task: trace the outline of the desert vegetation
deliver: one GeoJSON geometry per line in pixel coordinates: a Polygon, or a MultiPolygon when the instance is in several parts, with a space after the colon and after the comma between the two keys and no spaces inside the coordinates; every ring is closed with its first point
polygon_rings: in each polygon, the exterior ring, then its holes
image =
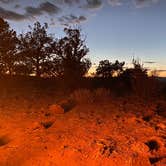
{"type": "Polygon", "coordinates": [[[125,66],[125,62],[117,60],[113,62],[106,59],[100,61],[96,68],[94,75],[87,74],[92,64],[88,56],[89,49],[86,44],[86,39],[79,28],[64,28],[64,37],[59,39],[47,33],[48,25],[46,24],[42,25],[38,22],[29,27],[29,31],[23,34],[17,34],[4,19],[0,18],[0,125],[0,165],[5,166],[19,166],[40,165],[44,166],[51,165],[69,165],[76,166],[80,165],[87,166],[92,165],[97,166],[101,165],[106,166],[148,166],[152,165],[161,166],[166,166],[166,83],[161,81],[154,72],[149,76],[148,71],[140,61],[133,58],[132,67],[125,66]]]}
{"type": "Polygon", "coordinates": [[[38,80],[36,79],[42,80],[46,79],[51,80],[54,82],[60,82],[63,88],[71,89],[73,90],[76,88],[106,88],[110,89],[117,90],[117,93],[133,93],[137,95],[150,96],[156,95],[157,91],[162,91],[158,84],[157,77],[152,74],[148,77],[148,70],[144,68],[142,64],[137,60],[133,58],[132,65],[133,63],[133,67],[124,68],[125,62],[119,62],[117,59],[114,63],[108,60],[101,60],[96,68],[95,74],[91,78],[91,75],[87,76],[88,71],[91,67],[91,63],[90,59],[86,58],[89,51],[89,49],[86,45],[85,37],[81,34],[81,30],[78,28],[74,29],[70,28],[64,28],[64,32],[65,36],[59,39],[55,38],[54,34],[50,35],[47,32],[48,25],[46,23],[42,26],[39,22],[34,23],[33,27],[29,25],[29,31],[24,34],[17,35],[15,31],[11,29],[9,25],[6,21],[1,18],[0,21],[1,28],[0,31],[0,72],[1,78],[14,78],[23,79],[38,80]]]}

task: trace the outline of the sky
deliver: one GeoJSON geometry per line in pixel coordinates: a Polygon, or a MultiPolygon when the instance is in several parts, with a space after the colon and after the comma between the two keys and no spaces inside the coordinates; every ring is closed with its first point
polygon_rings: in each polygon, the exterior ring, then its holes
{"type": "Polygon", "coordinates": [[[113,62],[117,59],[126,62],[126,66],[130,66],[133,58],[139,58],[146,68],[158,70],[159,76],[166,76],[166,0],[0,0],[0,16],[8,21],[11,27],[16,30],[18,34],[28,32],[28,25],[33,25],[34,22],[38,21],[43,25],[46,21],[49,26],[48,33],[55,35],[55,38],[59,38],[64,35],[63,30],[64,27],[78,27],[82,29],[83,38],[86,38],[86,45],[89,47],[90,51],[87,56],[90,58],[93,64],[92,71],[100,60],[108,59],[113,62]]]}

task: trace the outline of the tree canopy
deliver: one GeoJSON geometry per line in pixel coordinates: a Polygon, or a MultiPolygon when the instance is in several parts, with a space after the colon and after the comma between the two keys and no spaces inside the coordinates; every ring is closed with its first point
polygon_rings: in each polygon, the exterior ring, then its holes
{"type": "Polygon", "coordinates": [[[17,54],[17,47],[18,41],[16,33],[13,29],[11,29],[8,23],[1,18],[0,19],[0,70],[1,74],[5,74],[6,73],[12,74],[16,59],[17,59],[16,52],[17,54]]]}
{"type": "Polygon", "coordinates": [[[34,23],[34,27],[29,27],[30,29],[30,31],[24,34],[21,34],[19,37],[20,45],[19,50],[20,48],[20,62],[22,63],[22,67],[23,65],[28,66],[31,68],[30,70],[34,71],[36,76],[41,76],[45,63],[50,57],[51,52],[50,47],[50,45],[53,39],[52,38],[52,37],[47,34],[47,29],[48,27],[46,23],[43,27],[39,22],[34,23]]]}
{"type": "Polygon", "coordinates": [[[91,66],[91,63],[89,59],[85,58],[85,57],[89,51],[89,50],[85,44],[85,40],[81,39],[81,34],[79,29],[77,29],[65,28],[64,31],[66,34],[66,36],[61,39],[54,42],[53,45],[53,52],[56,56],[55,59],[57,58],[61,59],[60,64],[62,67],[63,75],[64,79],[68,80],[73,79],[79,79],[84,75],[85,75],[91,66]]]}
{"type": "Polygon", "coordinates": [[[116,59],[115,63],[113,63],[108,60],[103,60],[101,61],[100,61],[98,66],[96,70],[96,76],[105,78],[109,78],[114,76],[115,75],[119,75],[122,71],[123,73],[123,67],[125,63],[126,62],[120,62],[117,60],[116,59]]]}

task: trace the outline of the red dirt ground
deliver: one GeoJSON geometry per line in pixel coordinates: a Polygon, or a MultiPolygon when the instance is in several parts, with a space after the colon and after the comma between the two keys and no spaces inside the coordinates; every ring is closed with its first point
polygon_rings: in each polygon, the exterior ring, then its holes
{"type": "Polygon", "coordinates": [[[53,112],[49,111],[49,105],[56,103],[54,100],[49,97],[30,100],[18,98],[10,98],[1,99],[0,104],[0,166],[148,166],[152,165],[161,166],[166,166],[166,120],[165,118],[155,114],[156,103],[152,104],[132,99],[110,99],[106,101],[89,104],[79,104],[69,111],[63,114],[56,114],[53,112]]]}

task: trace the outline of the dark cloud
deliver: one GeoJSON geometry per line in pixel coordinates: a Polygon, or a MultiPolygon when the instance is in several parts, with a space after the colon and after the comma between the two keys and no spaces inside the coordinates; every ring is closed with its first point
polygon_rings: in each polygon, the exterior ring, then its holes
{"type": "Polygon", "coordinates": [[[86,21],[88,19],[84,16],[80,16],[79,19],[81,22],[84,21],[86,21]]]}
{"type": "Polygon", "coordinates": [[[118,6],[122,5],[122,0],[108,0],[108,3],[112,5],[113,6],[118,6]]]}
{"type": "Polygon", "coordinates": [[[20,21],[28,18],[28,16],[14,12],[14,11],[7,10],[1,7],[0,8],[0,17],[4,18],[5,19],[17,21],[20,21]]]}
{"type": "Polygon", "coordinates": [[[81,3],[79,2],[83,0],[55,0],[53,1],[57,4],[66,4],[71,5],[81,3]]]}
{"type": "Polygon", "coordinates": [[[38,16],[44,14],[42,13],[46,13],[50,15],[59,13],[61,10],[60,8],[53,4],[49,2],[43,2],[45,3],[41,3],[38,7],[34,7],[30,6],[26,7],[25,9],[27,13],[27,15],[38,16]]]}
{"type": "Polygon", "coordinates": [[[61,9],[55,5],[49,2],[43,2],[45,3],[41,3],[39,7],[40,10],[45,12],[49,14],[55,14],[59,13],[61,9]]]}
{"type": "Polygon", "coordinates": [[[16,9],[21,7],[21,5],[19,4],[17,4],[13,7],[16,9]]]}
{"type": "MultiPolygon", "coordinates": [[[[45,3],[41,3],[38,7],[29,6],[25,8],[25,13],[23,14],[21,14],[11,10],[8,10],[2,7],[0,7],[0,17],[4,18],[5,19],[17,21],[21,21],[27,19],[33,18],[35,16],[39,16],[45,13],[49,14],[50,15],[56,14],[60,12],[61,10],[60,8],[53,4],[49,2],[43,2],[45,3]]],[[[0,2],[7,3],[11,2],[11,0],[0,0],[0,2]]],[[[21,5],[17,4],[13,7],[16,9],[16,8],[20,8],[20,6],[21,5]]]]}
{"type": "Polygon", "coordinates": [[[70,5],[73,4],[81,2],[78,0],[63,0],[64,2],[65,3],[70,5]]]}
{"type": "Polygon", "coordinates": [[[158,2],[160,0],[134,0],[134,2],[135,6],[139,8],[146,7],[150,5],[158,2]]]}
{"type": "MultiPolygon", "coordinates": [[[[101,8],[106,2],[103,1],[105,0],[52,0],[48,1],[38,0],[39,4],[36,8],[36,6],[28,6],[24,7],[25,11],[24,13],[18,13],[16,10],[17,9],[23,9],[19,2],[21,2],[21,0],[0,0],[1,5],[0,10],[0,17],[4,18],[4,19],[20,21],[26,19],[34,18],[36,16],[40,16],[46,14],[50,15],[59,14],[63,9],[65,5],[66,4],[71,6],[72,13],[74,12],[73,10],[73,6],[77,7],[79,9],[80,6],[82,9],[86,9],[84,12],[87,12],[87,9],[88,9],[92,10],[101,8]],[[5,7],[7,3],[12,3],[13,9],[14,10],[10,9],[10,10],[3,7],[3,2],[5,7]]],[[[80,16],[78,17],[74,15],[70,15],[68,16],[62,17],[63,21],[61,22],[74,23],[80,23],[87,20],[88,19],[84,16],[80,16]]],[[[161,0],[129,0],[129,2],[133,2],[137,8],[149,6],[151,4],[153,4],[158,2],[161,0]]],[[[123,4],[121,3],[125,4],[126,1],[122,0],[106,0],[108,5],[108,3],[113,6],[118,6],[123,4]]],[[[87,16],[90,13],[86,13],[87,16]]],[[[20,12],[23,11],[21,10],[20,10],[20,12]]]]}
{"type": "Polygon", "coordinates": [[[143,63],[150,64],[155,64],[157,62],[151,61],[146,61],[143,63]]]}
{"type": "Polygon", "coordinates": [[[8,4],[9,3],[13,1],[11,0],[0,0],[0,2],[8,4]]]}
{"type": "MultiPolygon", "coordinates": [[[[160,1],[161,0],[129,0],[130,2],[134,2],[132,3],[136,6],[135,7],[139,8],[146,7],[152,4],[154,4],[160,1]]],[[[119,6],[126,3],[125,2],[124,0],[108,0],[108,3],[113,6],[119,6]]]]}
{"type": "Polygon", "coordinates": [[[87,20],[88,19],[84,16],[77,16],[70,14],[72,15],[65,16],[61,16],[63,17],[59,18],[59,22],[63,25],[75,24],[79,24],[87,20]]]}
{"type": "Polygon", "coordinates": [[[91,9],[97,9],[101,7],[102,5],[102,1],[100,0],[86,0],[86,6],[85,4],[84,8],[91,9]]]}
{"type": "Polygon", "coordinates": [[[42,13],[42,12],[40,8],[32,7],[33,6],[29,6],[25,8],[26,11],[28,15],[38,16],[43,14],[42,13]]]}

